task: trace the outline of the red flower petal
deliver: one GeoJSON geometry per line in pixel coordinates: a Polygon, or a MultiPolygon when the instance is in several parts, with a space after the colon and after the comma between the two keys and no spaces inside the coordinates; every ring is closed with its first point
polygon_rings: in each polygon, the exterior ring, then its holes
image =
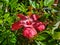
{"type": "Polygon", "coordinates": [[[17,30],[21,28],[23,26],[19,23],[21,22],[14,22],[16,23],[12,24],[12,30],[17,30]]]}
{"type": "Polygon", "coordinates": [[[33,26],[36,27],[43,24],[44,23],[38,21],[34,23],[33,26]]]}
{"type": "Polygon", "coordinates": [[[23,36],[29,39],[29,38],[33,38],[37,33],[37,31],[35,29],[31,28],[24,28],[23,32],[23,36]]]}
{"type": "Polygon", "coordinates": [[[27,19],[29,17],[22,15],[24,14],[18,14],[17,16],[23,20],[27,19]]]}
{"type": "Polygon", "coordinates": [[[37,28],[38,31],[43,31],[45,29],[45,25],[39,25],[37,28]]]}
{"type": "Polygon", "coordinates": [[[32,20],[35,21],[40,17],[38,15],[34,14],[33,15],[32,14],[30,18],[34,19],[32,20]]]}
{"type": "Polygon", "coordinates": [[[41,22],[34,22],[36,23],[32,25],[36,28],[34,29],[37,29],[39,31],[43,31],[45,29],[45,25],[41,22]]]}

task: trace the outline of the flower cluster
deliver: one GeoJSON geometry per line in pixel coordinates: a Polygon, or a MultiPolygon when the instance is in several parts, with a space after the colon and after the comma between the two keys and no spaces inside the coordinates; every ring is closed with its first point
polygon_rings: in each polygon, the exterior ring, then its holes
{"type": "Polygon", "coordinates": [[[45,26],[43,22],[38,21],[39,17],[38,15],[34,14],[33,14],[30,16],[25,16],[22,14],[18,14],[17,16],[22,20],[19,20],[19,21],[12,24],[12,29],[13,31],[16,30],[20,29],[21,27],[25,28],[23,30],[23,36],[27,38],[33,38],[37,33],[37,31],[43,31],[45,28],[45,26]]]}

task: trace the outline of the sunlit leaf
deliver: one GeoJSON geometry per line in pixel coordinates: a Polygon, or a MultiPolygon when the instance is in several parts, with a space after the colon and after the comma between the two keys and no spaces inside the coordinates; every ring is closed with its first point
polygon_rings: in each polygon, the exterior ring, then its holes
{"type": "Polygon", "coordinates": [[[49,6],[53,5],[54,1],[55,0],[44,0],[44,6],[49,6]]]}
{"type": "Polygon", "coordinates": [[[60,40],[60,32],[54,32],[53,39],[55,39],[60,40]]]}

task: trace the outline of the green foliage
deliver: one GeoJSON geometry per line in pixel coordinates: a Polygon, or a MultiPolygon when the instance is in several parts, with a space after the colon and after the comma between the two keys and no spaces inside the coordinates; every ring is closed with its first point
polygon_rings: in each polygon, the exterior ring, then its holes
{"type": "Polygon", "coordinates": [[[38,40],[42,41],[45,40],[48,36],[49,35],[44,33],[44,35],[42,32],[41,35],[40,33],[38,37],[36,37],[36,40],[40,41],[38,40]]]}
{"type": "Polygon", "coordinates": [[[4,30],[0,31],[0,44],[3,45],[15,45],[16,41],[16,37],[14,33],[13,33],[9,30],[4,30]]]}
{"type": "Polygon", "coordinates": [[[19,10],[22,14],[22,12],[25,13],[27,12],[27,10],[26,6],[22,3],[20,5],[19,3],[16,9],[17,10],[19,10]]]}
{"type": "Polygon", "coordinates": [[[56,45],[56,44],[60,45],[59,42],[60,44],[60,3],[56,4],[59,6],[53,6],[54,2],[54,0],[0,0],[0,45],[56,45]],[[43,31],[38,33],[39,34],[35,37],[33,38],[35,39],[26,39],[26,38],[22,36],[22,30],[23,28],[17,31],[13,31],[15,32],[11,31],[11,27],[14,22],[17,21],[18,21],[17,16],[18,12],[19,13],[27,14],[28,16],[28,12],[30,12],[35,13],[41,17],[39,20],[45,22],[47,22],[49,24],[45,27],[47,28],[43,31]],[[30,11],[28,7],[31,6],[30,8],[32,8],[30,11]]]}

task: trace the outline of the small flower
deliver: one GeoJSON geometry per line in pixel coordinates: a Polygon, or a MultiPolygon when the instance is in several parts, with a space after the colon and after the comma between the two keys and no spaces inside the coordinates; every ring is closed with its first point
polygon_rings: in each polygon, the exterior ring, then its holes
{"type": "Polygon", "coordinates": [[[24,28],[23,32],[23,36],[29,39],[29,38],[33,38],[37,33],[37,31],[33,28],[24,28]]]}

